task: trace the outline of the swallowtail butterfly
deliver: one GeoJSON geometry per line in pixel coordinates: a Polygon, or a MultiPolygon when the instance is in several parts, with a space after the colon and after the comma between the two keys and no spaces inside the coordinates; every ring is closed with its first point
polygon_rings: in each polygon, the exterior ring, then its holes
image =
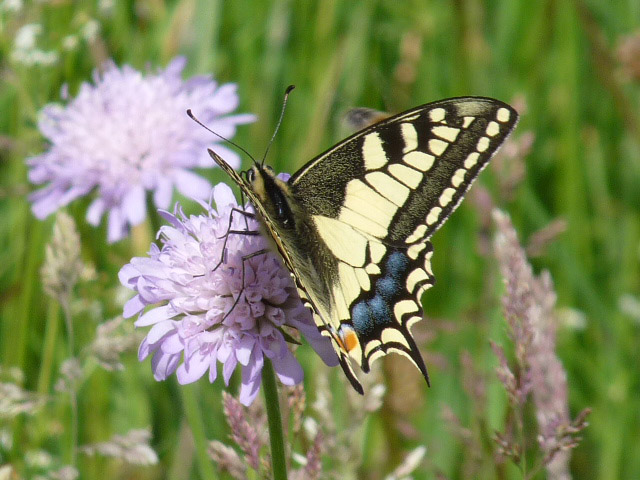
{"type": "Polygon", "coordinates": [[[352,367],[355,362],[366,374],[373,361],[390,352],[406,355],[429,381],[426,367],[411,332],[412,325],[422,318],[421,294],[435,283],[430,261],[434,250],[429,239],[459,204],[471,184],[505,140],[516,124],[517,112],[508,105],[492,98],[462,97],[426,104],[384,119],[359,131],[309,162],[286,181],[279,179],[270,167],[257,162],[241,176],[213,151],[208,151],[218,165],[225,170],[252,202],[265,229],[269,233],[293,276],[302,299],[312,310],[315,322],[322,334],[330,338],[345,374],[358,392],[364,392],[352,367]]]}

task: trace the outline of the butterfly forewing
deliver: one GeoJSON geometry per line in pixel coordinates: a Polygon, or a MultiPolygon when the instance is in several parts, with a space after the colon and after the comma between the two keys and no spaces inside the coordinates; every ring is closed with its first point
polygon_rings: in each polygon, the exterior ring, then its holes
{"type": "Polygon", "coordinates": [[[472,182],[511,131],[517,120],[517,114],[510,106],[494,99],[475,97],[466,97],[441,101],[419,107],[387,119],[355,134],[302,167],[289,181],[293,193],[309,213],[340,219],[388,243],[402,242],[411,243],[428,238],[455,208],[472,182]],[[415,228],[424,225],[413,235],[415,228]],[[381,230],[371,223],[381,225],[381,230]],[[348,220],[352,216],[360,219],[348,220]]]}

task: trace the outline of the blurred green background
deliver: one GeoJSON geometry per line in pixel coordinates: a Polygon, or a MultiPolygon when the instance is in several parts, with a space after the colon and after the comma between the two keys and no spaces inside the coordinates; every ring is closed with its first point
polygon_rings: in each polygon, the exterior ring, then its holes
{"type": "MultiPolygon", "coordinates": [[[[0,365],[20,367],[24,389],[50,395],[68,349],[59,305],[43,293],[39,271],[54,219],[38,222],[29,211],[26,158],[47,148],[36,127],[39,109],[59,98],[63,83],[74,93],[107,58],[139,68],[165,66],[176,54],[187,56],[186,75],[210,73],[220,82],[237,82],[242,112],[256,113],[257,123],[241,127],[234,141],[261,157],[277,121],[285,86],[297,85],[267,162],[279,170],[292,171],[348,134],[341,120],[348,107],[365,106],[395,112],[442,98],[465,95],[492,96],[520,107],[522,115],[512,140],[524,150],[511,161],[506,153],[483,173],[478,183],[489,190],[495,204],[510,213],[523,243],[553,220],[560,233],[533,260],[534,270],[549,269],[558,293],[558,353],[567,372],[572,417],[585,407],[594,409],[582,443],[572,454],[571,471],[576,479],[640,479],[640,66],[640,4],[637,0],[609,1],[384,0],[361,2],[342,1],[182,0],[4,2],[0,12],[0,365]],[[28,22],[42,25],[37,47],[55,55],[50,65],[25,65],[12,56],[15,33],[28,22]]],[[[426,318],[416,330],[433,379],[430,390],[402,358],[385,362],[388,393],[382,409],[365,418],[362,433],[362,461],[357,478],[381,479],[417,444],[428,447],[425,459],[413,478],[465,478],[471,453],[441,414],[447,404],[471,431],[477,431],[480,417],[487,420],[489,434],[503,427],[506,396],[492,371],[497,363],[488,341],[508,342],[499,302],[501,286],[494,257],[487,253],[488,213],[473,192],[434,239],[437,285],[424,296],[426,318]],[[480,413],[464,389],[461,352],[469,351],[476,370],[486,376],[487,401],[480,413]]],[[[160,463],[153,467],[128,467],[114,459],[79,457],[80,478],[211,478],[188,434],[195,425],[194,438],[227,440],[228,431],[222,414],[220,386],[203,381],[180,388],[173,378],[159,385],[153,380],[148,363],[138,365],[134,351],[124,355],[125,371],[109,372],[94,366],[78,390],[79,444],[95,443],[133,428],[151,427],[160,463]],[[186,424],[184,411],[192,411],[186,424]]],[[[77,289],[78,311],[74,318],[78,346],[93,339],[97,324],[121,313],[123,293],[118,289],[117,270],[133,256],[146,253],[151,237],[151,228],[111,247],[106,244],[104,226],[97,230],[83,222],[88,201],[80,200],[67,208],[77,221],[83,244],[83,258],[95,267],[96,275],[77,289]]],[[[24,473],[24,452],[41,449],[69,463],[68,403],[51,401],[41,413],[0,423],[14,440],[0,444],[0,463],[11,463],[24,473]]],[[[311,402],[315,375],[328,375],[305,346],[301,350],[311,402]]],[[[348,425],[340,408],[346,389],[331,374],[337,426],[348,425]]],[[[483,460],[477,478],[492,478],[491,458],[483,460]]],[[[522,478],[517,469],[501,469],[504,478],[522,478]]],[[[219,171],[205,172],[214,182],[225,179],[219,171]]],[[[187,211],[197,213],[200,207],[185,201],[187,211]]]]}

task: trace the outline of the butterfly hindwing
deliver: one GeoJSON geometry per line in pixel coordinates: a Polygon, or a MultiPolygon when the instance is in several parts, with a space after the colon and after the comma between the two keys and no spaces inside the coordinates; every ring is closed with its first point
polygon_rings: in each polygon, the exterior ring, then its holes
{"type": "Polygon", "coordinates": [[[363,370],[368,372],[373,361],[391,351],[397,352],[409,357],[428,379],[426,368],[410,331],[412,325],[422,318],[422,307],[420,301],[423,292],[434,283],[430,262],[432,247],[429,242],[424,242],[424,248],[416,258],[410,258],[405,248],[389,247],[379,265],[380,273],[371,276],[371,289],[360,293],[350,307],[351,319],[344,323],[343,329],[350,326],[358,334],[359,346],[354,355],[363,370]]]}

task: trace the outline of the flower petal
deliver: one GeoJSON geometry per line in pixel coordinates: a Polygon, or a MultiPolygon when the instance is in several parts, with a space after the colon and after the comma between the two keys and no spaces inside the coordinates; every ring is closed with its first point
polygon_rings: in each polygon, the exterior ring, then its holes
{"type": "Polygon", "coordinates": [[[228,386],[230,378],[238,362],[235,354],[231,354],[224,363],[223,368],[223,378],[226,386],[228,386]]]}
{"type": "MultiPolygon", "coordinates": [[[[61,192],[57,191],[52,191],[49,189],[48,189],[47,195],[35,200],[35,195],[33,195],[29,198],[33,201],[32,208],[33,215],[42,220],[51,214],[59,208],[58,198],[59,198],[61,192]]],[[[45,189],[42,189],[35,193],[43,192],[45,189]]]]}
{"type": "Polygon", "coordinates": [[[252,379],[242,383],[239,394],[239,402],[245,406],[251,405],[257,396],[259,392],[261,383],[261,377],[257,376],[252,379]]]}
{"type": "Polygon", "coordinates": [[[215,381],[217,377],[217,362],[215,356],[210,357],[209,376],[209,382],[211,383],[215,382],[215,381]]]}
{"type": "Polygon", "coordinates": [[[236,93],[237,89],[237,85],[230,83],[219,86],[211,100],[215,102],[215,112],[218,114],[222,114],[227,113],[237,108],[239,101],[236,93]]]}
{"type": "Polygon", "coordinates": [[[172,181],[168,178],[163,176],[158,179],[155,191],[154,192],[154,201],[156,206],[161,209],[167,209],[170,204],[173,192],[173,185],[172,181]]]}
{"type": "Polygon", "coordinates": [[[146,337],[145,337],[141,343],[138,350],[138,359],[140,362],[144,360],[148,355],[154,351],[151,347],[146,337]]]}
{"type": "Polygon", "coordinates": [[[141,315],[138,319],[134,324],[137,327],[143,327],[153,325],[160,321],[167,320],[174,317],[177,314],[173,310],[168,304],[164,306],[154,308],[141,315]]]}
{"type": "Polygon", "coordinates": [[[237,202],[232,190],[227,184],[223,183],[218,183],[213,189],[213,197],[217,210],[220,211],[227,206],[237,206],[237,202]]]}
{"type": "MultiPolygon", "coordinates": [[[[92,74],[93,82],[82,83],[75,98],[69,98],[68,90],[63,89],[64,104],[49,104],[42,109],[38,126],[49,145],[44,153],[26,159],[31,183],[44,186],[29,196],[34,215],[42,219],[75,199],[95,191],[95,197],[86,213],[87,222],[97,227],[105,213],[109,212],[107,232],[110,243],[120,240],[126,235],[130,226],[141,223],[146,215],[146,190],[152,190],[155,206],[166,209],[170,203],[174,184],[185,195],[202,199],[209,198],[210,183],[187,170],[202,164],[213,165],[210,157],[205,163],[206,149],[214,143],[210,135],[187,118],[184,111],[194,105],[200,105],[203,111],[202,120],[219,128],[228,138],[234,134],[237,126],[254,120],[254,116],[246,113],[237,114],[232,111],[240,104],[236,84],[220,86],[208,76],[197,76],[185,81],[181,77],[186,64],[186,57],[175,57],[166,68],[142,73],[127,65],[120,67],[110,60],[92,74]]],[[[230,152],[229,158],[234,167],[239,166],[239,156],[230,152]]]]}
{"type": "Polygon", "coordinates": [[[180,355],[173,355],[165,354],[160,351],[157,351],[152,360],[152,370],[154,373],[154,378],[158,381],[164,380],[175,371],[179,363],[180,355]]]}
{"type": "Polygon", "coordinates": [[[251,358],[247,366],[242,369],[242,382],[239,397],[241,403],[246,406],[250,405],[258,394],[261,383],[261,374],[264,363],[264,358],[262,353],[259,348],[254,348],[251,358]]]}
{"type": "Polygon", "coordinates": [[[124,197],[122,201],[122,207],[121,207],[125,217],[131,225],[137,225],[143,222],[146,216],[146,212],[145,191],[142,185],[134,185],[124,197]]]}
{"type": "Polygon", "coordinates": [[[131,288],[135,281],[134,279],[140,275],[137,269],[130,264],[127,264],[122,267],[118,273],[118,277],[121,284],[126,287],[131,288]]]}
{"type": "Polygon", "coordinates": [[[329,338],[321,335],[316,326],[312,324],[296,320],[289,320],[289,324],[298,329],[316,352],[328,366],[333,367],[339,365],[339,359],[333,347],[329,338]]]}
{"type": "Polygon", "coordinates": [[[181,365],[177,369],[176,373],[178,381],[181,385],[191,383],[201,378],[210,366],[210,359],[209,355],[204,354],[201,352],[197,352],[193,355],[181,365]]]}
{"type": "Polygon", "coordinates": [[[130,318],[144,309],[146,305],[141,299],[140,295],[136,295],[124,304],[123,314],[124,318],[130,318]]]}
{"type": "Polygon", "coordinates": [[[168,64],[164,73],[166,75],[180,77],[182,72],[186,65],[187,61],[186,57],[181,55],[182,56],[177,56],[168,64]]]}
{"type": "Polygon", "coordinates": [[[125,237],[126,229],[126,223],[123,217],[122,218],[122,213],[118,207],[115,207],[110,210],[108,222],[108,232],[107,239],[109,243],[113,243],[120,240],[125,237]]]}
{"type": "Polygon", "coordinates": [[[298,384],[303,380],[304,374],[301,366],[290,351],[286,348],[286,353],[281,357],[271,359],[276,373],[281,382],[285,385],[290,386],[298,384]]]}
{"type": "Polygon", "coordinates": [[[87,211],[86,218],[88,223],[94,226],[98,226],[105,211],[106,205],[103,199],[97,197],[90,205],[87,211]]]}
{"type": "Polygon", "coordinates": [[[189,171],[180,169],[175,169],[175,175],[176,187],[182,194],[190,198],[199,199],[205,199],[209,196],[212,186],[207,180],[189,171]]]}
{"type": "Polygon", "coordinates": [[[236,356],[239,363],[245,367],[248,363],[253,349],[256,342],[255,338],[249,335],[245,335],[238,343],[236,347],[236,356]]]}
{"type": "Polygon", "coordinates": [[[157,342],[168,333],[175,329],[175,325],[173,321],[163,321],[156,324],[152,327],[147,335],[147,339],[149,343],[153,344],[157,342]]]}
{"type": "Polygon", "coordinates": [[[235,124],[235,125],[251,123],[255,122],[257,120],[257,116],[253,114],[237,114],[235,115],[228,115],[224,117],[225,121],[235,124]]]}

